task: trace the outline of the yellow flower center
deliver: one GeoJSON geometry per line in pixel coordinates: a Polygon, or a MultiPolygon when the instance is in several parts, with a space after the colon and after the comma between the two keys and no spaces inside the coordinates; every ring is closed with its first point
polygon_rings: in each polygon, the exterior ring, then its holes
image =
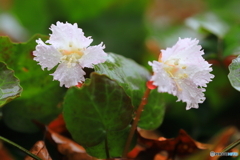
{"type": "Polygon", "coordinates": [[[76,65],[78,61],[83,55],[84,53],[79,49],[75,50],[71,50],[71,51],[64,50],[60,50],[60,52],[61,52],[63,56],[61,57],[61,61],[64,62],[68,63],[67,64],[67,67],[70,68],[76,65]]]}
{"type": "Polygon", "coordinates": [[[168,61],[164,62],[165,66],[164,69],[175,82],[179,90],[181,91],[182,89],[178,83],[179,78],[180,79],[184,79],[188,77],[188,76],[184,71],[187,67],[184,65],[179,64],[179,59],[172,59],[170,60],[166,60],[168,61]]]}

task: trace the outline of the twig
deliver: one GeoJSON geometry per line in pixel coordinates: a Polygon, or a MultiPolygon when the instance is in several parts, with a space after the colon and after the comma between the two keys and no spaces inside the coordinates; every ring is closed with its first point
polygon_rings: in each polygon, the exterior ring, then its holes
{"type": "Polygon", "coordinates": [[[140,119],[140,117],[144,107],[147,103],[147,99],[151,90],[148,87],[145,92],[143,97],[142,98],[141,102],[137,110],[136,115],[134,119],[133,123],[131,127],[130,132],[128,136],[124,150],[123,155],[124,158],[127,157],[127,154],[129,150],[130,145],[132,141],[133,136],[136,130],[138,122],[140,119]]]}
{"type": "Polygon", "coordinates": [[[13,142],[1,136],[0,135],[0,139],[3,140],[3,141],[8,143],[14,146],[24,152],[31,157],[37,160],[42,160],[42,159],[35,155],[30,152],[24,148],[13,142]]]}
{"type": "Polygon", "coordinates": [[[240,139],[232,143],[226,147],[224,148],[222,152],[226,152],[232,149],[238,145],[240,144],[240,139]]]}

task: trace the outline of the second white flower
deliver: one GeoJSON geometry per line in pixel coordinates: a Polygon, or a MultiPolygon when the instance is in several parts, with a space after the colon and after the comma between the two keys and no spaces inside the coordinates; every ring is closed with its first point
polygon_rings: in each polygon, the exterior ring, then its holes
{"type": "Polygon", "coordinates": [[[166,50],[162,50],[162,52],[159,57],[159,61],[148,62],[153,68],[154,75],[149,79],[154,82],[152,83],[157,86],[159,92],[166,92],[170,94],[174,95],[178,97],[178,101],[181,100],[187,103],[186,109],[194,108],[198,108],[198,103],[202,103],[205,99],[204,94],[205,89],[201,87],[206,87],[206,84],[215,76],[209,73],[212,71],[211,65],[208,62],[204,60],[202,56],[204,53],[201,49],[201,47],[196,39],[192,40],[189,38],[181,39],[179,38],[178,42],[171,48],[167,48],[166,50]]]}

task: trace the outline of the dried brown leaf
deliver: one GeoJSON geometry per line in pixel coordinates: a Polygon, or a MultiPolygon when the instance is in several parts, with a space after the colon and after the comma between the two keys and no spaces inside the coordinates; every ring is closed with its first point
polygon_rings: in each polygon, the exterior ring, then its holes
{"type": "Polygon", "coordinates": [[[178,136],[175,138],[167,139],[163,137],[161,137],[157,139],[150,139],[142,137],[139,133],[139,139],[138,143],[143,146],[147,148],[145,151],[141,151],[138,156],[137,159],[143,159],[139,157],[147,157],[150,159],[154,159],[155,156],[162,157],[157,159],[166,159],[166,154],[162,155],[161,153],[166,150],[167,155],[167,159],[168,159],[177,155],[180,156],[185,156],[197,151],[197,150],[210,148],[210,145],[204,144],[196,141],[189,136],[184,130],[180,130],[178,136]],[[160,155],[156,154],[160,153],[160,155]]]}
{"type": "Polygon", "coordinates": [[[61,154],[65,155],[68,160],[92,160],[92,157],[87,154],[84,148],[72,140],[57,133],[49,129],[48,130],[49,134],[50,132],[51,137],[53,140],[57,145],[58,150],[61,154]]]}
{"type": "MultiPolygon", "coordinates": [[[[237,131],[238,130],[234,127],[231,127],[229,128],[224,131],[219,136],[215,137],[213,148],[212,146],[210,150],[216,152],[221,152],[228,144],[230,139],[237,131]]],[[[221,157],[217,156],[211,157],[209,156],[210,157],[206,159],[209,160],[216,160],[221,157]]]]}
{"type": "MultiPolygon", "coordinates": [[[[31,149],[30,152],[36,155],[43,160],[52,160],[52,159],[49,154],[46,147],[44,142],[42,141],[38,141],[38,143],[37,141],[31,149]]],[[[26,156],[24,160],[35,160],[35,159],[29,156],[26,156]]]]}

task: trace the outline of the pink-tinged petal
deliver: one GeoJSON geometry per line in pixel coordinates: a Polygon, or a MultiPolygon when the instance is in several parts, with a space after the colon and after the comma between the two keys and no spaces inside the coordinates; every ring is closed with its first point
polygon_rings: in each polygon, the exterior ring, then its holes
{"type": "Polygon", "coordinates": [[[170,94],[176,95],[177,91],[176,88],[177,88],[174,80],[170,77],[169,77],[168,73],[164,70],[164,64],[156,61],[153,61],[153,63],[149,62],[149,66],[150,64],[153,68],[154,75],[151,77],[150,81],[153,81],[153,84],[157,86],[158,86],[158,92],[168,92],[170,94]]]}
{"type": "Polygon", "coordinates": [[[161,62],[153,62],[152,66],[153,68],[154,74],[151,79],[154,85],[158,86],[158,92],[167,92],[174,95],[178,97],[178,101],[182,101],[187,103],[187,109],[194,108],[198,108],[198,103],[202,103],[205,99],[204,94],[205,89],[201,87],[206,87],[208,82],[210,82],[215,75],[209,74],[212,70],[211,66],[202,56],[204,53],[201,47],[196,39],[192,40],[189,38],[185,38],[183,39],[179,38],[178,42],[171,48],[166,49],[161,51],[162,52],[159,61],[161,62]]]}
{"type": "Polygon", "coordinates": [[[210,74],[211,70],[212,72],[212,67],[211,69],[210,64],[206,63],[208,62],[206,60],[205,63],[200,63],[192,65],[191,69],[190,67],[186,69],[187,74],[188,72],[189,77],[192,81],[193,82],[197,85],[202,87],[206,87],[207,86],[206,84],[210,82],[210,80],[211,82],[213,77],[214,79],[214,75],[210,74]]]}
{"type": "Polygon", "coordinates": [[[93,39],[92,41],[91,37],[85,37],[83,32],[82,29],[78,28],[78,26],[76,23],[74,24],[58,22],[57,23],[56,25],[51,25],[52,34],[50,34],[50,39],[47,41],[46,42],[50,44],[51,44],[58,49],[66,50],[70,50],[72,47],[73,49],[80,48],[85,48],[89,46],[92,43],[93,39]]]}
{"type": "Polygon", "coordinates": [[[39,39],[36,41],[38,44],[35,51],[33,51],[34,59],[35,61],[40,62],[37,64],[41,65],[41,67],[44,71],[44,68],[48,68],[46,69],[50,70],[60,62],[61,54],[60,52],[55,49],[52,45],[47,45],[40,39],[39,39]]]}
{"type": "Polygon", "coordinates": [[[194,58],[197,62],[200,59],[204,59],[200,56],[204,54],[205,53],[201,50],[201,46],[199,45],[197,45],[199,41],[195,39],[193,40],[189,39],[191,38],[187,38],[181,39],[180,37],[178,41],[172,48],[168,48],[165,50],[161,50],[162,54],[162,61],[166,61],[166,60],[174,58],[177,59],[181,58],[180,59],[185,62],[190,62],[189,59],[193,60],[194,58]]]}
{"type": "Polygon", "coordinates": [[[52,74],[54,78],[54,80],[56,80],[60,81],[60,86],[62,87],[64,85],[68,88],[72,86],[76,86],[78,83],[78,82],[82,83],[81,82],[85,81],[84,75],[86,74],[82,69],[80,65],[78,65],[78,64],[69,68],[67,64],[65,63],[60,63],[55,72],[52,74]]]}
{"type": "Polygon", "coordinates": [[[84,52],[84,54],[81,58],[80,60],[79,58],[79,63],[84,69],[84,67],[93,68],[93,65],[105,62],[107,58],[107,53],[106,53],[102,50],[106,47],[102,44],[104,43],[102,43],[96,46],[91,46],[87,48],[84,52]]]}

